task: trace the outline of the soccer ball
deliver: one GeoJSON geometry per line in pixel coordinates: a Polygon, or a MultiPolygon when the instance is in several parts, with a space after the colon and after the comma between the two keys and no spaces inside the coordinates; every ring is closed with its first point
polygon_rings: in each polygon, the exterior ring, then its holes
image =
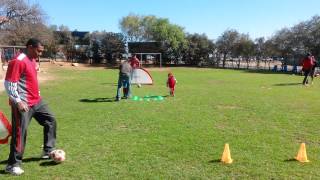
{"type": "Polygon", "coordinates": [[[141,86],[141,84],[137,84],[137,87],[140,88],[141,86]]]}
{"type": "Polygon", "coordinates": [[[55,162],[57,163],[61,163],[61,162],[65,161],[65,152],[61,149],[56,149],[58,150],[53,150],[50,154],[51,159],[55,162]]]}

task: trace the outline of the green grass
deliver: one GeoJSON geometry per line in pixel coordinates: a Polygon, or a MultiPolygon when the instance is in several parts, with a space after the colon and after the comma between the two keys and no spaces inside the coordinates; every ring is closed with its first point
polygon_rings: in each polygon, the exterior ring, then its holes
{"type": "MultiPolygon", "coordinates": [[[[58,126],[57,147],[66,150],[67,160],[62,164],[53,166],[47,161],[36,161],[31,158],[40,155],[42,142],[42,129],[34,119],[29,128],[23,166],[25,173],[21,178],[28,179],[234,179],[315,179],[320,177],[320,138],[319,124],[320,84],[318,78],[312,87],[303,87],[300,83],[303,77],[284,74],[259,73],[231,70],[184,68],[172,68],[171,70],[177,78],[176,97],[169,97],[162,101],[139,102],[128,100],[112,102],[116,92],[117,70],[97,69],[79,71],[54,67],[47,73],[56,76],[55,80],[41,84],[41,94],[57,117],[58,126]],[[311,162],[303,164],[289,159],[295,158],[301,142],[306,142],[308,157],[311,162]],[[232,157],[235,161],[229,165],[219,163],[225,143],[229,143],[232,157]]],[[[167,71],[151,71],[155,82],[154,86],[133,87],[133,94],[138,96],[153,95],[169,95],[165,85],[167,75],[167,71]]],[[[2,92],[0,107],[9,118],[10,114],[6,95],[2,92]]],[[[1,145],[0,157],[1,165],[5,166],[8,153],[8,146],[1,145]]],[[[1,172],[0,177],[11,177],[1,172]]]]}

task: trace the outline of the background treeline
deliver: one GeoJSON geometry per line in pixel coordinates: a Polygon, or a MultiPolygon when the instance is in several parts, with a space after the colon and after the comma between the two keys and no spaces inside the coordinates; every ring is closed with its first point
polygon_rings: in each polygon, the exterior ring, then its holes
{"type": "Polygon", "coordinates": [[[233,29],[227,29],[215,40],[210,39],[204,34],[191,34],[185,31],[183,27],[172,23],[167,19],[154,16],[143,16],[131,14],[120,19],[119,23],[122,33],[117,33],[104,31],[84,32],[70,31],[67,26],[46,25],[47,16],[38,4],[29,4],[24,0],[0,0],[0,45],[23,45],[29,37],[35,37],[41,39],[44,43],[46,47],[46,56],[52,58],[62,58],[71,61],[100,63],[105,62],[112,64],[116,63],[118,59],[122,59],[124,55],[128,52],[127,42],[159,42],[164,64],[205,65],[210,65],[218,67],[230,67],[230,62],[234,68],[240,68],[244,63],[248,69],[253,62],[257,67],[263,64],[276,60],[281,61],[283,65],[298,65],[301,58],[306,52],[311,52],[317,59],[320,55],[320,17],[316,15],[310,19],[299,23],[290,28],[284,28],[274,33],[268,40],[263,37],[252,40],[248,34],[241,33],[233,29]]]}

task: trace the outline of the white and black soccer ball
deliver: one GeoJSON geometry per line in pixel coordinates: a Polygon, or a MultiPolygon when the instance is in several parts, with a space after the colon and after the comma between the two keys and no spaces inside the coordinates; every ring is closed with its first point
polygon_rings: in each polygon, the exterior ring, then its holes
{"type": "Polygon", "coordinates": [[[142,85],[140,83],[136,85],[138,86],[136,87],[141,88],[142,85]]]}
{"type": "Polygon", "coordinates": [[[58,150],[53,150],[50,154],[51,159],[55,162],[57,163],[61,163],[61,162],[65,161],[66,157],[66,153],[61,149],[56,149],[58,150]]]}

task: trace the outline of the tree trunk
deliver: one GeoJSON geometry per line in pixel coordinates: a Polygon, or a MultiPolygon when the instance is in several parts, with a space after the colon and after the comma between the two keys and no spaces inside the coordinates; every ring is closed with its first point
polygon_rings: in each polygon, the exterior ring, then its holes
{"type": "Polygon", "coordinates": [[[226,54],[224,52],[223,57],[223,68],[225,68],[226,58],[226,54]]]}

